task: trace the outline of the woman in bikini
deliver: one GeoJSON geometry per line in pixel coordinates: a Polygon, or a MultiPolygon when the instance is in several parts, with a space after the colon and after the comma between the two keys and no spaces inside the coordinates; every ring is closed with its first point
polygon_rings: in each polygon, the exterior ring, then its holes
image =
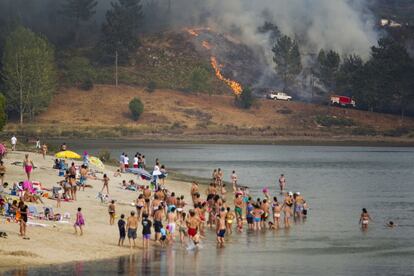
{"type": "Polygon", "coordinates": [[[141,218],[141,217],[143,213],[143,209],[145,206],[145,200],[143,194],[140,194],[137,199],[136,201],[137,217],[139,222],[141,218]]]}
{"type": "Polygon", "coordinates": [[[367,230],[368,228],[369,221],[373,221],[372,220],[365,207],[364,209],[363,207],[359,222],[359,225],[360,223],[363,230],[367,230]]]}
{"type": "Polygon", "coordinates": [[[34,165],[31,159],[29,159],[29,154],[27,154],[26,153],[25,158],[23,161],[23,167],[26,173],[27,177],[27,178],[30,182],[30,176],[32,171],[34,167],[34,165]]]}
{"type": "Polygon", "coordinates": [[[276,196],[275,198],[274,196],[274,200],[272,204],[273,214],[273,220],[274,226],[278,229],[280,226],[280,220],[282,207],[277,200],[276,196]]]}
{"type": "Polygon", "coordinates": [[[230,207],[227,207],[227,211],[225,219],[226,227],[228,233],[232,234],[232,226],[233,222],[236,217],[235,213],[232,211],[231,211],[230,207]]]}
{"type": "Polygon", "coordinates": [[[284,216],[284,220],[285,228],[289,228],[290,226],[290,220],[289,222],[291,215],[291,209],[293,205],[293,201],[292,196],[294,195],[290,192],[288,193],[284,199],[283,208],[284,216]]]}

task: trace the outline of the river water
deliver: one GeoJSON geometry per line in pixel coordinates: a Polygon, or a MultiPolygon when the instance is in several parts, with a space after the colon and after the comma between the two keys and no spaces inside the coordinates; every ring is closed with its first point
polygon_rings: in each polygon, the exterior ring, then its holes
{"type": "Polygon", "coordinates": [[[130,256],[99,262],[92,262],[25,270],[29,275],[82,274],[86,275],[121,274],[135,275],[142,274],[197,275],[215,274],[222,275],[414,275],[414,148],[302,146],[248,145],[217,145],[140,143],[120,141],[66,141],[71,148],[79,152],[87,150],[93,154],[102,149],[110,149],[114,157],[118,157],[123,150],[131,155],[138,151],[146,155],[148,165],[158,157],[162,164],[186,174],[206,177],[210,177],[212,169],[221,167],[228,181],[231,170],[235,169],[242,184],[248,185],[253,196],[261,196],[261,190],[267,185],[275,196],[277,176],[283,173],[287,176],[287,190],[300,191],[311,207],[307,222],[295,224],[290,230],[268,231],[257,233],[246,232],[229,237],[225,249],[216,249],[213,232],[209,232],[201,250],[193,252],[177,247],[170,249],[153,249],[145,253],[141,252],[130,256]],[[362,207],[367,208],[374,221],[366,232],[360,231],[358,221],[362,207]],[[385,221],[393,220],[399,226],[392,229],[385,227],[385,221]]]}

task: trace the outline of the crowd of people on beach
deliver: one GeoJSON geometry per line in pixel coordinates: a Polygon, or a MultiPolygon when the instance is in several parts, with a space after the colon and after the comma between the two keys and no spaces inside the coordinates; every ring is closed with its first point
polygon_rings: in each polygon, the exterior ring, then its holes
{"type": "MultiPolygon", "coordinates": [[[[209,231],[215,233],[217,246],[224,247],[226,236],[241,233],[245,231],[252,232],[268,230],[288,229],[292,226],[292,222],[304,222],[308,215],[309,205],[300,192],[287,191],[286,178],[282,173],[277,181],[279,187],[263,188],[261,197],[254,198],[247,187],[239,185],[236,170],[231,171],[229,178],[231,185],[231,192],[227,189],[223,170],[219,168],[213,171],[211,181],[207,188],[200,186],[197,182],[193,182],[190,189],[191,201],[187,202],[184,195],[179,195],[172,190],[167,189],[165,180],[168,175],[164,165],[160,165],[160,161],[156,158],[152,173],[146,173],[147,166],[145,156],[139,152],[135,154],[131,165],[127,154],[122,153],[119,160],[120,166],[113,175],[115,179],[130,171],[130,169],[143,169],[136,174],[143,179],[150,181],[149,185],[140,185],[132,179],[128,183],[124,180],[120,184],[120,188],[136,191],[137,195],[134,201],[134,208],[128,216],[121,214],[116,224],[117,212],[117,202],[113,199],[108,203],[109,225],[117,225],[119,232],[118,246],[123,246],[126,237],[131,248],[136,246],[137,234],[139,227],[142,231],[142,248],[149,248],[151,238],[163,247],[174,244],[177,240],[188,248],[197,248],[203,240],[207,238],[209,231]],[[271,188],[275,194],[280,193],[276,196],[271,195],[271,188]]],[[[64,159],[56,159],[53,167],[59,171],[59,175],[63,177],[58,186],[53,188],[51,198],[56,199],[56,207],[60,208],[62,200],[69,201],[77,201],[76,193],[87,188],[87,179],[101,180],[103,185],[99,195],[101,202],[110,199],[110,177],[102,172],[103,178],[98,178],[95,173],[89,166],[89,155],[85,150],[82,165],[77,165],[73,161],[69,167],[64,159]]],[[[34,188],[26,183],[31,183],[31,174],[35,166],[27,153],[22,164],[27,179],[19,183],[14,183],[10,193],[19,196],[20,200],[7,201],[4,196],[8,183],[3,181],[6,171],[4,162],[0,161],[0,209],[12,219],[19,222],[20,228],[20,234],[24,239],[28,239],[26,232],[28,219],[30,212],[26,202],[36,202],[43,199],[34,188]]],[[[78,207],[74,225],[75,233],[83,234],[85,222],[81,207],[78,207]]],[[[365,231],[372,219],[364,207],[361,214],[359,223],[365,231]]],[[[47,154],[47,145],[42,146],[37,138],[35,147],[43,156],[47,154]]],[[[11,140],[12,150],[16,150],[17,139],[13,136],[11,140]]],[[[66,144],[62,144],[60,150],[67,150],[66,144]]],[[[394,223],[390,221],[387,227],[396,227],[394,223]]]]}

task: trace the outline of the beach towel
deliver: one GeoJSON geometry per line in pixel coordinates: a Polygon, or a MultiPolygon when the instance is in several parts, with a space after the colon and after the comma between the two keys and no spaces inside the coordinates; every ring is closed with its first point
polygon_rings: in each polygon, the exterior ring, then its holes
{"type": "Polygon", "coordinates": [[[27,225],[31,226],[40,227],[48,227],[48,225],[40,223],[32,222],[27,222],[27,225]]]}

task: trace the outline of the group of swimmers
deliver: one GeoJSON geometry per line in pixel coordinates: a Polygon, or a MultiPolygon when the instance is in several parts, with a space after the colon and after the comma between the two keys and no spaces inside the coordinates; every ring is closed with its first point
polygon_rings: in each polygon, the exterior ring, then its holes
{"type": "MultiPolygon", "coordinates": [[[[303,220],[307,215],[308,206],[302,195],[298,192],[283,193],[283,201],[278,201],[277,197],[271,198],[267,188],[263,189],[264,198],[253,200],[249,193],[248,188],[237,186],[237,174],[233,170],[230,179],[233,185],[234,197],[232,204],[227,200],[225,186],[221,169],[216,169],[212,176],[212,181],[206,192],[206,198],[203,197],[198,183],[193,182],[190,190],[192,205],[187,204],[184,200],[184,196],[178,196],[173,192],[168,191],[164,186],[160,186],[155,190],[151,190],[149,186],[144,186],[135,202],[136,210],[132,211],[127,219],[123,213],[118,221],[119,235],[118,245],[122,246],[127,236],[130,247],[136,246],[137,233],[140,223],[142,227],[143,248],[148,248],[153,228],[155,234],[154,241],[158,242],[163,246],[174,243],[177,236],[182,244],[186,244],[186,237],[191,244],[198,245],[206,235],[206,228],[215,229],[217,245],[223,248],[225,235],[232,235],[234,227],[238,233],[243,232],[244,225],[247,224],[247,229],[253,231],[268,229],[276,230],[282,227],[282,217],[284,227],[288,229],[291,225],[290,221],[292,217],[296,220],[303,220]]],[[[108,211],[111,225],[115,224],[115,201],[109,204],[108,211]]]]}

